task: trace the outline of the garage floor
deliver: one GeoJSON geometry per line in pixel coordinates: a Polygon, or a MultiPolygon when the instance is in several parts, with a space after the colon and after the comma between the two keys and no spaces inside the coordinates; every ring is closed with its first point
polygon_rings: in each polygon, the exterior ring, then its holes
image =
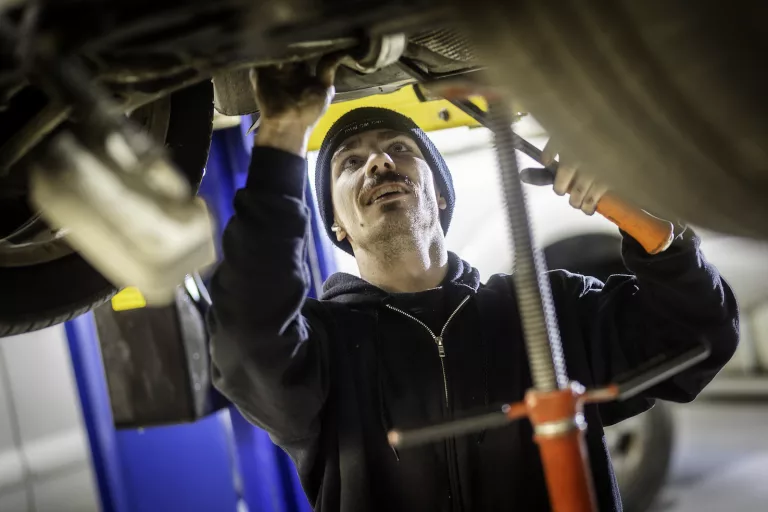
{"type": "Polygon", "coordinates": [[[702,401],[694,404],[675,407],[677,422],[677,447],[668,483],[652,512],[684,512],[721,511],[734,512],[768,510],[768,403],[726,402],[711,403],[702,401]]]}

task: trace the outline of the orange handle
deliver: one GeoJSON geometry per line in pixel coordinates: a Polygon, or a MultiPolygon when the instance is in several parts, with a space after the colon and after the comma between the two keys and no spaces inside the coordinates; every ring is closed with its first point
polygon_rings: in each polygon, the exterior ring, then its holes
{"type": "Polygon", "coordinates": [[[614,195],[607,193],[602,197],[597,206],[596,211],[612,222],[639,242],[648,254],[657,254],[667,249],[670,245],[674,237],[674,228],[671,222],[661,219],[623,201],[614,195]]]}

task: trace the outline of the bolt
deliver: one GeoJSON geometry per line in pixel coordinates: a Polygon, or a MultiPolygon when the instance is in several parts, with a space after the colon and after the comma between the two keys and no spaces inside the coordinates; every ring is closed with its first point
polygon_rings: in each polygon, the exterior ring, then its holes
{"type": "Polygon", "coordinates": [[[450,118],[450,113],[447,109],[443,109],[439,111],[438,116],[440,120],[448,122],[450,118]]]}

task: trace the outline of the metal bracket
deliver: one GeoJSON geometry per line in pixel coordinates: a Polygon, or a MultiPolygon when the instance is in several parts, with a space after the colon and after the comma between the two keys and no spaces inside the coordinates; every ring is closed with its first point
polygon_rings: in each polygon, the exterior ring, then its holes
{"type": "Polygon", "coordinates": [[[402,55],[407,45],[407,38],[405,34],[401,33],[394,33],[371,38],[365,54],[360,57],[349,56],[342,60],[343,64],[361,73],[369,74],[398,61],[402,55]]]}
{"type": "Polygon", "coordinates": [[[66,241],[106,277],[118,286],[137,286],[150,304],[165,305],[174,300],[177,286],[188,273],[210,265],[216,260],[211,220],[204,202],[194,198],[187,182],[167,160],[162,151],[134,152],[119,132],[106,133],[103,147],[93,150],[71,132],[64,132],[50,142],[45,152],[30,164],[30,201],[52,228],[68,230],[66,241]]]}

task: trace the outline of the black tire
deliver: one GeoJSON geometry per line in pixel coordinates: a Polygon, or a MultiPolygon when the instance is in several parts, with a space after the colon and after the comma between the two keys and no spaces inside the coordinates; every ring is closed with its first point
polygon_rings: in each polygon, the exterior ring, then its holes
{"type": "Polygon", "coordinates": [[[552,270],[559,269],[564,269],[577,274],[594,277],[605,282],[610,275],[631,273],[624,265],[621,255],[621,237],[596,233],[581,235],[556,241],[545,248],[544,253],[547,268],[552,270]]]}
{"type": "MultiPolygon", "coordinates": [[[[0,281],[2,288],[0,295],[0,336],[7,336],[42,329],[73,318],[108,300],[116,291],[114,286],[77,254],[73,253],[46,263],[23,267],[0,267],[0,281]]],[[[177,166],[195,187],[199,186],[207,159],[211,140],[213,112],[213,89],[210,81],[205,81],[173,93],[170,98],[170,115],[166,136],[166,143],[177,166]]]]}
{"type": "MultiPolygon", "coordinates": [[[[632,456],[637,457],[631,467],[623,471],[617,459],[625,454],[617,453],[617,448],[612,447],[611,453],[621,494],[625,512],[646,512],[657,498],[666,481],[674,448],[674,423],[670,405],[658,401],[653,408],[634,419],[638,427],[631,433],[627,433],[628,438],[621,440],[622,448],[635,451],[632,456]]],[[[622,429],[622,424],[606,428],[606,436],[610,439],[612,429],[622,429]]],[[[613,444],[609,440],[609,447],[613,444]]]]}
{"type": "Polygon", "coordinates": [[[468,6],[466,0],[454,0],[486,59],[493,82],[504,85],[519,108],[532,113],[561,144],[562,151],[576,156],[582,163],[626,196],[667,218],[680,217],[694,224],[738,235],[768,238],[768,108],[768,76],[762,63],[768,47],[768,32],[764,28],[768,3],[673,0],[566,0],[562,1],[520,0],[515,1],[479,0],[468,6]]]}

